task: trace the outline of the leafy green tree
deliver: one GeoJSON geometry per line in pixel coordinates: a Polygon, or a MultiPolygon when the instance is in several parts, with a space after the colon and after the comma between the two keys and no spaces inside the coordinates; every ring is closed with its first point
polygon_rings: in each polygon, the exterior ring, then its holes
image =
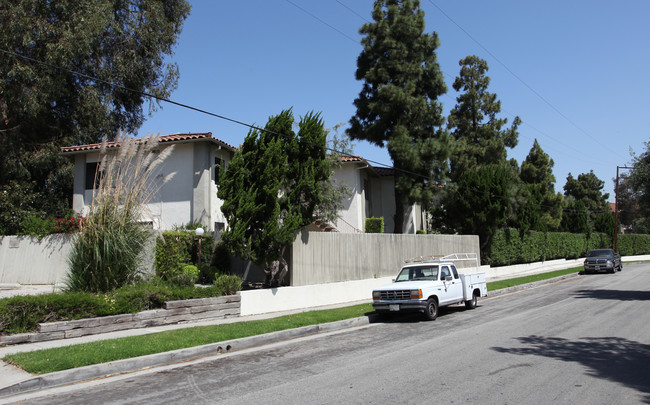
{"type": "Polygon", "coordinates": [[[451,183],[446,185],[442,204],[444,212],[440,215],[440,222],[446,223],[447,231],[464,233],[471,232],[479,235],[483,247],[487,246],[494,230],[514,220],[527,228],[537,222],[538,213],[530,205],[524,204],[519,212],[520,201],[526,202],[530,196],[518,177],[519,170],[515,161],[508,162],[506,148],[516,147],[520,120],[517,116],[510,128],[503,129],[508,120],[498,118],[501,108],[495,94],[488,91],[490,79],[487,75],[488,66],[485,61],[475,56],[468,56],[459,62],[461,67],[459,75],[453,83],[453,88],[461,93],[457,98],[457,103],[450,113],[447,126],[456,142],[450,159],[451,165],[451,183]]]}
{"type": "Polygon", "coordinates": [[[326,132],[319,114],[309,113],[300,120],[298,134],[292,130],[294,119],[291,109],[269,119],[263,131],[251,130],[240,149],[236,152],[223,177],[218,193],[219,198],[224,200],[222,211],[226,217],[229,227],[222,235],[223,241],[234,254],[264,267],[267,276],[266,283],[269,287],[279,285],[288,270],[283,256],[285,248],[292,243],[298,230],[312,222],[319,205],[323,200],[323,190],[331,175],[330,163],[326,153],[326,132]]]}
{"type": "Polygon", "coordinates": [[[648,226],[650,223],[650,217],[644,216],[639,204],[639,198],[638,193],[633,186],[628,173],[621,173],[617,187],[618,217],[619,225],[623,232],[642,233],[648,233],[648,226]]]}
{"type": "Polygon", "coordinates": [[[520,179],[525,185],[530,199],[526,205],[527,209],[535,210],[539,214],[537,221],[531,224],[529,229],[540,231],[553,231],[558,229],[560,225],[562,217],[562,195],[559,193],[555,193],[554,185],[556,181],[552,171],[554,164],[553,160],[544,152],[536,139],[535,140],[533,146],[521,166],[520,175],[520,179]]]}
{"type": "Polygon", "coordinates": [[[583,233],[587,234],[591,232],[591,227],[589,217],[589,213],[583,201],[582,200],[578,200],[571,196],[566,199],[566,206],[564,207],[561,225],[561,229],[566,232],[575,233],[583,233]]]}
{"type": "Polygon", "coordinates": [[[433,185],[446,180],[448,173],[448,159],[450,148],[450,137],[443,127],[444,121],[441,103],[436,99],[447,91],[435,52],[439,45],[437,33],[425,34],[424,14],[418,0],[376,0],[372,11],[373,22],[365,24],[361,27],[363,49],[357,60],[356,78],[363,81],[363,88],[354,103],[358,112],[350,120],[350,127],[347,132],[352,139],[366,140],[376,145],[387,148],[395,169],[395,233],[402,233],[405,204],[421,203],[426,207],[432,200],[438,188],[433,185]]]}
{"type": "Polygon", "coordinates": [[[457,181],[457,192],[448,196],[446,210],[446,223],[452,225],[452,230],[461,234],[473,234],[479,236],[482,251],[487,247],[494,232],[505,225],[512,214],[512,180],[513,172],[512,167],[505,164],[491,164],[478,166],[465,171],[457,181]]]}
{"type": "Polygon", "coordinates": [[[604,186],[604,182],[595,175],[592,170],[588,173],[579,174],[576,180],[569,172],[564,188],[565,192],[564,195],[573,197],[576,201],[581,202],[588,213],[588,220],[590,228],[593,227],[594,220],[600,214],[604,212],[609,212],[607,201],[609,194],[601,192],[604,186]]]}
{"type": "Polygon", "coordinates": [[[503,128],[507,123],[507,119],[497,117],[501,110],[500,102],[495,94],[488,91],[490,79],[486,74],[488,70],[488,63],[476,56],[468,56],[459,62],[461,68],[460,73],[453,83],[453,88],[461,93],[457,98],[457,105],[451,110],[448,120],[448,126],[457,142],[454,152],[451,157],[451,175],[452,181],[458,179],[466,170],[482,165],[505,163],[507,156],[506,148],[513,148],[517,145],[518,139],[517,129],[521,122],[520,117],[515,117],[512,125],[508,128],[503,128]]]}
{"type": "Polygon", "coordinates": [[[632,154],[633,162],[633,168],[630,173],[629,178],[630,184],[639,208],[640,218],[636,220],[639,224],[643,223],[645,229],[650,229],[649,224],[650,226],[650,142],[644,142],[646,149],[641,155],[632,154]]]}
{"type": "MultiPolygon", "coordinates": [[[[69,207],[72,193],[72,163],[59,155],[59,146],[97,142],[103,139],[112,140],[119,129],[134,133],[144,120],[143,105],[145,101],[142,91],[166,98],[177,85],[178,67],[163,60],[170,55],[190,8],[186,0],[141,0],[133,3],[116,0],[85,1],[67,0],[14,0],[2,2],[0,9],[0,85],[0,146],[4,157],[0,162],[0,188],[14,182],[23,190],[33,184],[32,191],[38,195],[29,208],[30,212],[62,215],[69,207]]],[[[149,100],[150,112],[158,105],[149,100]]],[[[6,223],[1,228],[10,228],[6,223]]]]}
{"type": "Polygon", "coordinates": [[[615,222],[615,217],[613,212],[605,212],[596,216],[594,223],[594,231],[604,233],[613,238],[616,229],[615,222]]]}

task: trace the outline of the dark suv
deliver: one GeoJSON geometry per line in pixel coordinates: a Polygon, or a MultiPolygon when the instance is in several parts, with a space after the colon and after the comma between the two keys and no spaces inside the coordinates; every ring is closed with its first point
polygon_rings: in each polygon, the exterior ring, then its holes
{"type": "Polygon", "coordinates": [[[600,272],[600,271],[613,273],[622,270],[622,264],[620,255],[611,249],[596,249],[589,252],[584,262],[584,269],[585,273],[600,272]]]}

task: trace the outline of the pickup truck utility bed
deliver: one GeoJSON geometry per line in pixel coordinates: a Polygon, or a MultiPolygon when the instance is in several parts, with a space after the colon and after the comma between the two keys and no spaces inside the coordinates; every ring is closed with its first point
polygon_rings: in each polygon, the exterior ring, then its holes
{"type": "Polygon", "coordinates": [[[485,273],[476,272],[463,274],[458,273],[455,262],[460,261],[472,261],[478,271],[478,262],[476,254],[470,253],[464,254],[454,254],[438,258],[422,259],[408,261],[401,269],[393,283],[376,288],[373,292],[373,307],[378,314],[383,315],[392,313],[415,312],[421,312],[427,320],[434,320],[438,316],[438,307],[456,304],[464,302],[467,309],[472,309],[476,307],[478,297],[487,296],[487,291],[485,273]]]}

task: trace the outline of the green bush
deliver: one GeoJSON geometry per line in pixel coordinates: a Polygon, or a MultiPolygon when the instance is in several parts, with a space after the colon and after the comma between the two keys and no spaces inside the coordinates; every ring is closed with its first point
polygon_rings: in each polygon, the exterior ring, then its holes
{"type": "Polygon", "coordinates": [[[623,256],[639,255],[650,254],[650,235],[644,234],[619,234],[618,237],[618,249],[619,253],[623,256]]]}
{"type": "Polygon", "coordinates": [[[501,266],[565,258],[574,259],[585,256],[588,251],[592,249],[612,247],[612,241],[607,235],[600,233],[593,233],[589,235],[562,232],[548,233],[532,231],[523,234],[514,228],[498,229],[493,236],[490,244],[486,250],[485,263],[495,266],[501,266]]]}
{"type": "Polygon", "coordinates": [[[57,293],[32,296],[22,296],[0,299],[0,334],[21,333],[36,331],[39,323],[69,320],[139,312],[141,311],[162,308],[166,301],[213,297],[223,295],[222,290],[227,290],[232,285],[237,285],[234,281],[227,282],[222,280],[221,285],[217,285],[206,288],[189,286],[182,288],[158,279],[150,282],[126,286],[104,294],[97,294],[81,292],[73,293],[57,293]]]}
{"type": "Polygon", "coordinates": [[[37,329],[39,323],[66,320],[80,319],[94,316],[98,313],[103,314],[109,312],[108,304],[98,296],[93,294],[81,293],[55,294],[54,293],[35,296],[22,296],[0,299],[0,334],[31,332],[37,329]]]}
{"type": "Polygon", "coordinates": [[[215,279],[214,286],[220,290],[223,295],[232,295],[236,293],[241,290],[242,284],[242,279],[237,275],[220,275],[215,279]]]}
{"type": "Polygon", "coordinates": [[[377,217],[374,217],[370,218],[366,218],[365,227],[365,232],[368,233],[384,233],[384,219],[383,217],[375,218],[377,217]]]}
{"type": "Polygon", "coordinates": [[[43,219],[42,217],[31,214],[20,223],[21,230],[17,233],[20,235],[28,235],[32,236],[37,237],[41,239],[45,236],[53,233],[53,228],[56,224],[56,220],[52,218],[43,219]]]}
{"type": "MultiPolygon", "coordinates": [[[[163,233],[161,237],[158,237],[155,249],[155,259],[156,275],[166,280],[179,283],[179,285],[187,285],[196,282],[199,278],[203,279],[197,266],[199,254],[198,249],[198,239],[193,232],[185,231],[168,231],[163,233]],[[187,264],[196,267],[196,272],[193,269],[186,268],[187,264]],[[196,273],[196,277],[192,274],[196,273]]],[[[208,264],[210,263],[214,241],[213,237],[209,235],[202,237],[201,250],[201,260],[202,264],[208,264]]],[[[211,278],[206,273],[205,278],[211,278]]],[[[213,279],[208,282],[211,283],[213,279]]]]}
{"type": "MultiPolygon", "coordinates": [[[[210,266],[216,268],[218,273],[223,274],[230,274],[231,256],[226,245],[222,241],[215,244],[211,259],[210,266]]],[[[210,283],[211,283],[215,280],[211,280],[210,283]]]]}

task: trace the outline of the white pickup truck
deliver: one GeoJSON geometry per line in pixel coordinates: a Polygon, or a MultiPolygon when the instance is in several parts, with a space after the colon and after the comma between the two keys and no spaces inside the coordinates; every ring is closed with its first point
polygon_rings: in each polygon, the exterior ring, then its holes
{"type": "Polygon", "coordinates": [[[462,254],[453,254],[438,258],[425,259],[421,258],[409,260],[401,269],[393,283],[379,287],[373,290],[373,307],[379,315],[408,312],[422,312],[426,320],[435,320],[440,306],[446,306],[464,302],[467,309],[475,309],[478,297],[483,297],[487,295],[487,290],[485,274],[476,272],[464,274],[458,274],[455,262],[459,261],[472,262],[478,271],[478,262],[477,255],[473,253],[462,254]]]}

